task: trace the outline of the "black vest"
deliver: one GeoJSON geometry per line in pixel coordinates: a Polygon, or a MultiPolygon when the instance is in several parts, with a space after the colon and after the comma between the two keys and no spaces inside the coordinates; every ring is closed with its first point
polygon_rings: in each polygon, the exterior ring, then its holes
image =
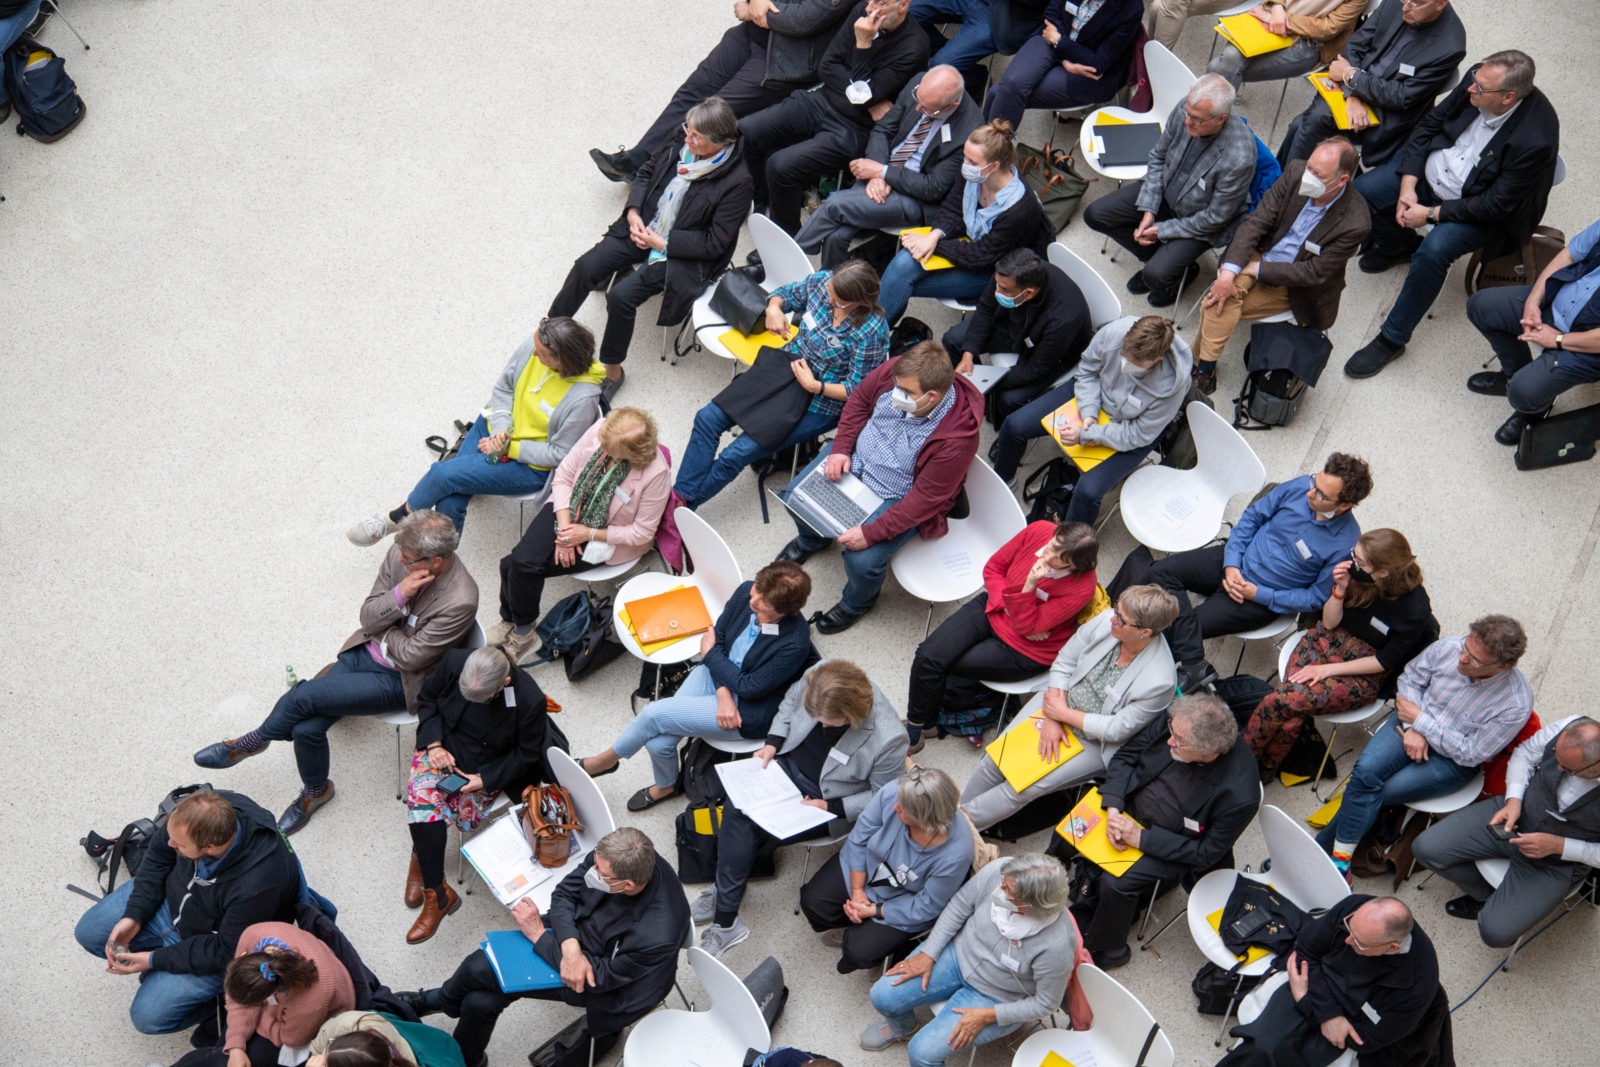
{"type": "MultiPolygon", "coordinates": [[[[1557,294],[1566,284],[1580,280],[1596,269],[1600,269],[1600,244],[1596,244],[1585,260],[1573,263],[1551,275],[1546,281],[1544,298],[1541,306],[1543,321],[1553,324],[1551,310],[1557,294]]],[[[1588,301],[1574,316],[1568,332],[1575,333],[1593,329],[1600,325],[1600,289],[1588,301]]]]}
{"type": "Polygon", "coordinates": [[[1542,832],[1589,842],[1600,842],[1600,788],[1589,791],[1569,809],[1561,812],[1559,818],[1551,812],[1560,811],[1557,797],[1559,784],[1564,772],[1554,752],[1560,733],[1547,744],[1534,770],[1523,800],[1519,827],[1524,833],[1542,832]]]}

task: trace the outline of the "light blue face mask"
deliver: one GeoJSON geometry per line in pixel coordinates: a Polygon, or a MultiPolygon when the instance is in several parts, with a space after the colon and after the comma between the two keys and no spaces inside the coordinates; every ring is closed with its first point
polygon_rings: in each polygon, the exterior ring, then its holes
{"type": "Polygon", "coordinates": [[[996,300],[1000,306],[1009,309],[1015,309],[1018,305],[1018,301],[1014,298],[1008,296],[997,289],[995,294],[996,300]]]}

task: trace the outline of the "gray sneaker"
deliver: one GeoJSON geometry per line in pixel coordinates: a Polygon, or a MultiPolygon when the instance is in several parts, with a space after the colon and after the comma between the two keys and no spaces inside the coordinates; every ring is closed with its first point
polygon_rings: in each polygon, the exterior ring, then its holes
{"type": "Polygon", "coordinates": [[[841,929],[835,929],[824,932],[821,936],[821,940],[824,945],[833,948],[842,948],[845,930],[841,929]]]}
{"type": "Polygon", "coordinates": [[[370,547],[376,545],[399,527],[390,521],[387,515],[379,514],[357,522],[346,531],[346,537],[353,544],[364,547],[370,547]]]}
{"type": "Polygon", "coordinates": [[[868,1051],[883,1051],[898,1042],[907,1042],[912,1035],[901,1036],[894,1033],[889,1021],[881,1019],[868,1025],[860,1034],[859,1043],[861,1048],[868,1051]]]}
{"type": "Polygon", "coordinates": [[[730,949],[748,939],[751,931],[742,918],[736,917],[732,925],[728,927],[712,925],[701,935],[700,948],[714,958],[720,958],[730,949]]]}
{"type": "Polygon", "coordinates": [[[712,921],[715,911],[715,891],[712,887],[704,890],[696,897],[691,906],[691,920],[696,925],[701,925],[712,921]]]}

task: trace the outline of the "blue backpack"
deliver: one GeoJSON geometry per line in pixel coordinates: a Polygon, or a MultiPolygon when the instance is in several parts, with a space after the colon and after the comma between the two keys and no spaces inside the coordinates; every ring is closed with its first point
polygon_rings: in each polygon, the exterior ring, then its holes
{"type": "Polygon", "coordinates": [[[68,134],[85,116],[86,108],[71,77],[66,73],[64,61],[56,53],[24,35],[5,51],[3,75],[8,94],[20,120],[15,132],[20,136],[25,135],[43,143],[53,143],[68,134]]]}
{"type": "MultiPolygon", "coordinates": [[[[1254,136],[1257,147],[1255,171],[1250,191],[1250,210],[1254,211],[1267,190],[1276,182],[1282,173],[1282,168],[1275,156],[1259,136],[1254,136]]],[[[1248,120],[1241,114],[1240,119],[1248,125],[1248,120]]]]}

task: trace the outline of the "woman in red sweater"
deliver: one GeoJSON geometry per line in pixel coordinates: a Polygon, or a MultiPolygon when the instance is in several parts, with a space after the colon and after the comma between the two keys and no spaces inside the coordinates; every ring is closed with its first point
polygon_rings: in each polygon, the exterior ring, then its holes
{"type": "Polygon", "coordinates": [[[963,710],[982,694],[981,681],[1016,682],[1045,672],[1077,627],[1077,617],[1095,596],[1098,543],[1092,526],[1079,522],[1056,524],[1040,520],[1028,525],[995,553],[984,567],[985,595],[966,602],[919,646],[911,668],[907,715],[912,754],[922,749],[922,730],[934,728],[943,709],[963,710]]]}

